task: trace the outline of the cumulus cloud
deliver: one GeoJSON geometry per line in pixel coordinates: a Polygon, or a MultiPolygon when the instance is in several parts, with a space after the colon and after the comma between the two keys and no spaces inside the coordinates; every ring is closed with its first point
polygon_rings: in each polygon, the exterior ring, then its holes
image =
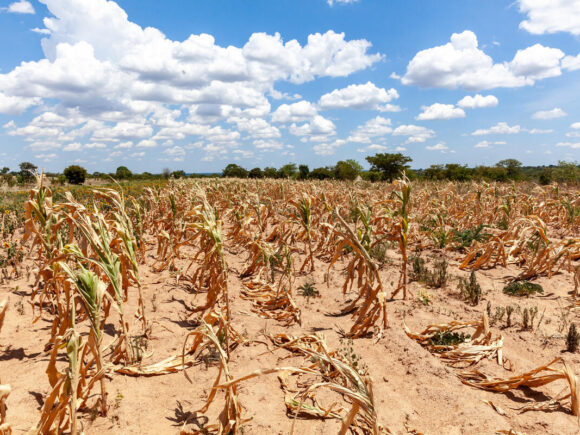
{"type": "Polygon", "coordinates": [[[573,0],[518,0],[520,12],[528,15],[526,19],[519,24],[521,28],[533,34],[549,34],[559,32],[567,32],[576,35],[580,35],[580,2],[573,0]]]}
{"type": "Polygon", "coordinates": [[[272,114],[272,122],[279,123],[289,123],[304,122],[312,119],[318,114],[317,109],[312,103],[303,100],[299,102],[291,104],[281,104],[272,114]]]}
{"type": "Polygon", "coordinates": [[[377,117],[369,120],[364,124],[359,126],[354,130],[351,133],[347,140],[348,142],[363,143],[370,143],[372,141],[392,133],[391,120],[378,116],[377,117]]]}
{"type": "Polygon", "coordinates": [[[535,112],[532,116],[532,119],[547,120],[554,119],[567,116],[567,114],[560,108],[554,108],[554,109],[535,112]]]}
{"type": "Polygon", "coordinates": [[[416,117],[417,120],[447,120],[457,118],[463,118],[466,116],[464,110],[460,108],[458,108],[451,104],[446,104],[436,103],[429,106],[422,106],[423,112],[416,117]]]}
{"type": "Polygon", "coordinates": [[[34,8],[30,2],[26,0],[19,0],[19,1],[11,3],[7,8],[7,12],[11,13],[24,14],[35,14],[35,12],[34,8]]]}
{"type": "Polygon", "coordinates": [[[466,96],[458,101],[457,105],[462,108],[467,109],[483,108],[496,107],[498,104],[498,98],[492,95],[482,96],[481,94],[477,94],[474,96],[466,96]]]}
{"type": "Polygon", "coordinates": [[[426,146],[426,149],[430,151],[442,151],[440,152],[446,151],[450,148],[443,143],[439,143],[433,146],[426,146]]]}
{"type": "MultiPolygon", "coordinates": [[[[280,131],[265,120],[270,113],[269,98],[297,98],[275,91],[274,84],[283,81],[300,84],[324,77],[345,77],[371,66],[383,58],[382,54],[371,52],[371,43],[364,39],[348,40],[344,33],[330,31],[308,35],[304,44],[294,40],[284,40],[280,34],[253,33],[242,46],[219,46],[211,34],[191,35],[183,41],[171,40],[159,30],[151,27],[144,28],[130,21],[125,11],[116,2],[105,0],[41,0],[52,15],[44,19],[44,28],[34,28],[35,32],[47,35],[41,42],[45,57],[37,61],[23,62],[15,68],[0,75],[0,113],[15,115],[37,106],[39,111],[51,111],[65,118],[75,111],[75,119],[83,121],[76,126],[48,123],[42,132],[36,125],[29,129],[12,128],[12,133],[40,143],[50,136],[58,143],[114,143],[135,142],[140,147],[171,141],[197,136],[212,143],[222,151],[227,147],[233,147],[239,140],[270,139],[280,137],[280,131]],[[216,123],[230,123],[231,130],[216,123]]],[[[299,136],[321,139],[334,133],[334,124],[318,115],[312,104],[306,102],[301,105],[278,109],[273,122],[299,124],[290,128],[299,136]]],[[[209,153],[218,152],[210,147],[204,150],[209,153]]]]}
{"type": "Polygon", "coordinates": [[[336,127],[332,121],[317,114],[311,121],[301,125],[293,124],[289,127],[289,132],[296,136],[304,136],[306,140],[321,141],[326,140],[326,137],[334,135],[336,127]]]}
{"type": "Polygon", "coordinates": [[[408,64],[406,73],[401,80],[403,84],[424,87],[453,89],[462,88],[469,90],[481,90],[502,87],[519,87],[533,84],[538,80],[561,75],[561,59],[565,56],[561,50],[547,47],[537,44],[517,52],[511,62],[495,63],[492,58],[479,49],[477,37],[473,32],[467,30],[461,33],[454,33],[447,44],[419,51],[408,64]]]}
{"type": "Polygon", "coordinates": [[[473,147],[478,148],[487,148],[491,146],[492,145],[504,145],[507,143],[503,141],[500,141],[490,142],[486,140],[479,142],[473,147]]]}
{"type": "Polygon", "coordinates": [[[570,128],[575,129],[580,129],[580,122],[575,122],[570,125],[570,128]]]}
{"type": "Polygon", "coordinates": [[[352,109],[367,110],[390,111],[400,111],[400,107],[389,104],[392,100],[399,98],[398,92],[393,88],[388,90],[378,87],[370,81],[365,84],[354,84],[342,89],[337,89],[321,97],[318,104],[320,108],[324,110],[331,109],[352,109]]]}
{"type": "Polygon", "coordinates": [[[313,151],[318,155],[326,156],[333,155],[336,151],[336,149],[344,145],[347,142],[339,139],[332,142],[326,142],[318,144],[313,147],[313,151]]]}
{"type": "Polygon", "coordinates": [[[487,129],[479,129],[471,133],[472,135],[476,136],[480,135],[499,134],[518,134],[522,129],[520,125],[510,126],[505,122],[499,122],[495,125],[487,129]]]}
{"type": "Polygon", "coordinates": [[[410,125],[402,125],[393,130],[393,136],[408,136],[407,143],[421,143],[435,136],[435,132],[422,126],[410,125]]]}

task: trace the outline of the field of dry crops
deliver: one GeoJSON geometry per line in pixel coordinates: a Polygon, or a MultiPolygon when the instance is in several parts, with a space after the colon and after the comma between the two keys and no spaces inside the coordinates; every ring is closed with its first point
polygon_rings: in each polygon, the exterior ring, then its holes
{"type": "Polygon", "coordinates": [[[576,325],[580,303],[580,196],[578,186],[466,183],[412,183],[404,178],[389,184],[263,180],[178,180],[125,195],[122,189],[99,189],[80,199],[68,192],[55,196],[40,178],[25,205],[25,213],[7,210],[0,219],[0,433],[141,433],[409,434],[578,434],[580,407],[577,375],[580,371],[576,325]]]}

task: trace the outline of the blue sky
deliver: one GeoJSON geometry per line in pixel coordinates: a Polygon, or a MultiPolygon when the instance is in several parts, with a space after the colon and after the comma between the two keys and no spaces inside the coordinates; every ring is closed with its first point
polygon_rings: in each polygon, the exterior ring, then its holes
{"type": "Polygon", "coordinates": [[[113,2],[105,0],[15,0],[0,2],[0,165],[15,169],[21,161],[31,161],[52,172],[79,163],[91,171],[111,171],[124,164],[134,171],[160,172],[164,168],[194,172],[218,171],[232,161],[248,168],[282,165],[289,162],[305,163],[313,167],[333,164],[338,160],[352,158],[366,165],[364,157],[380,152],[401,152],[413,158],[413,168],[439,163],[490,164],[511,156],[529,165],[557,163],[560,159],[580,161],[580,0],[448,1],[421,0],[401,2],[378,0],[146,0],[113,2]]]}

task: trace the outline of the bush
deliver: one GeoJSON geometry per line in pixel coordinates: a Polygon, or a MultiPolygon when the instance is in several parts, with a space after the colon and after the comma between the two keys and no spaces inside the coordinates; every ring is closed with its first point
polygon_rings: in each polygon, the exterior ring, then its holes
{"type": "Polygon", "coordinates": [[[67,180],[69,184],[79,185],[84,183],[87,175],[87,171],[82,167],[77,165],[73,165],[66,168],[63,173],[67,180]]]}

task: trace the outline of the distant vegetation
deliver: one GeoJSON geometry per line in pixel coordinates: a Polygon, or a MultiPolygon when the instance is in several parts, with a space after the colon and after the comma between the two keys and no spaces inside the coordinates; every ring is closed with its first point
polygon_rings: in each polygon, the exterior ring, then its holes
{"type": "MultiPolygon", "coordinates": [[[[481,165],[474,167],[453,163],[432,165],[425,169],[410,169],[411,158],[399,153],[380,153],[366,158],[371,168],[365,171],[360,163],[352,159],[338,161],[335,165],[310,169],[308,165],[291,163],[286,164],[279,168],[269,167],[247,169],[235,163],[228,164],[221,173],[205,174],[187,174],[184,170],[172,171],[166,168],[159,174],[144,172],[140,174],[134,173],[126,166],[119,166],[114,173],[95,172],[90,175],[83,167],[76,165],[70,166],[61,173],[45,173],[54,184],[82,184],[88,179],[96,180],[101,179],[109,181],[113,179],[118,181],[133,180],[158,180],[165,179],[221,177],[260,179],[265,178],[276,179],[315,180],[331,179],[352,181],[358,178],[371,182],[384,181],[391,181],[405,172],[410,180],[443,181],[495,181],[499,182],[532,181],[545,185],[554,182],[580,182],[580,166],[575,162],[560,161],[558,165],[542,166],[524,166],[517,159],[505,159],[492,166],[481,165]]],[[[7,167],[0,169],[0,184],[11,186],[29,184],[34,181],[34,172],[38,170],[37,166],[29,162],[22,162],[18,169],[12,171],[7,167]]]]}

